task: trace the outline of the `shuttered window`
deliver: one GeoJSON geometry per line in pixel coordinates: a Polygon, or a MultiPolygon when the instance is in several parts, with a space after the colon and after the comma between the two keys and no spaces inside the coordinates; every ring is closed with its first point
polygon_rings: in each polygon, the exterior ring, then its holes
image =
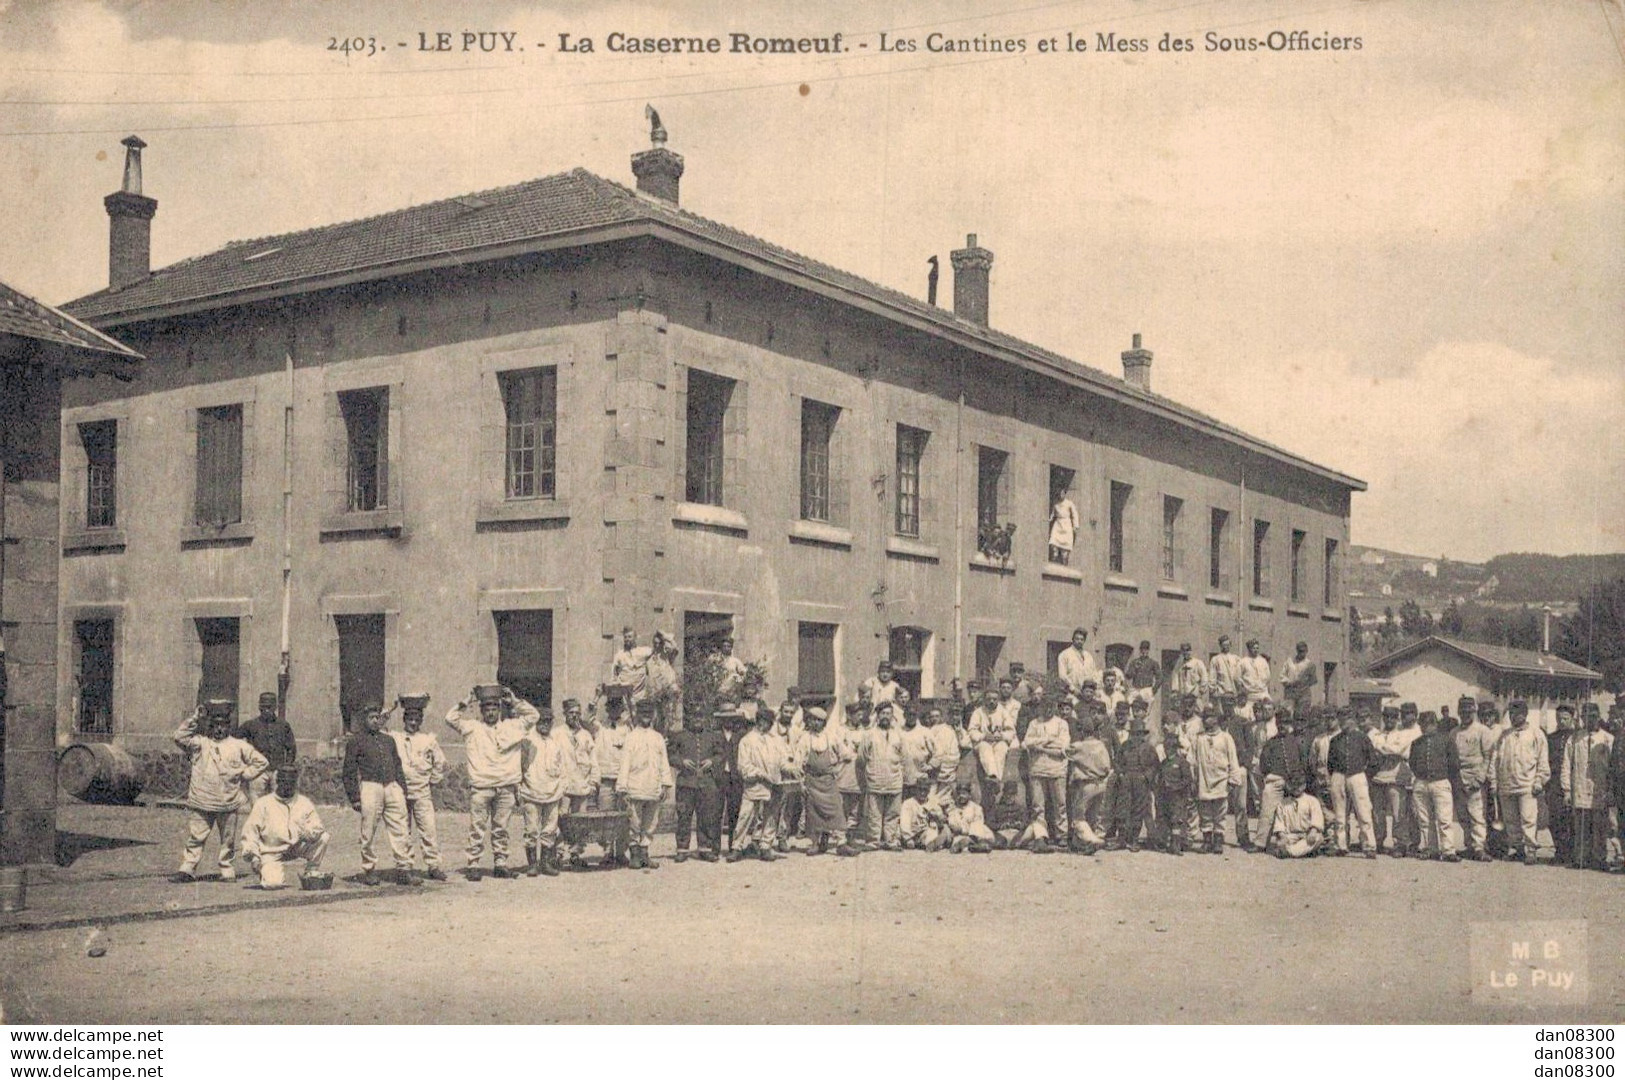
{"type": "Polygon", "coordinates": [[[1113,481],[1110,486],[1110,512],[1108,536],[1108,571],[1123,574],[1125,563],[1126,523],[1129,503],[1133,489],[1132,485],[1113,481]]]}
{"type": "Polygon", "coordinates": [[[194,519],[197,525],[217,527],[242,521],[243,435],[243,408],[240,403],[198,410],[196,429],[196,482],[194,519]]]}
{"type": "Polygon", "coordinates": [[[506,418],[505,469],[505,495],[506,499],[553,498],[556,490],[557,368],[549,367],[500,373],[500,379],[506,418]]]}
{"type": "Polygon", "coordinates": [[[1303,598],[1303,583],[1304,579],[1303,552],[1306,540],[1306,533],[1301,530],[1292,530],[1290,552],[1290,597],[1293,602],[1301,602],[1303,598]]]}
{"type": "Polygon", "coordinates": [[[798,656],[797,685],[803,693],[819,696],[830,696],[836,692],[835,636],[837,628],[835,624],[798,622],[798,656]]]}
{"type": "Polygon", "coordinates": [[[692,369],[688,372],[686,414],[686,501],[718,506],[724,505],[724,443],[725,423],[735,384],[733,380],[692,369]]]}

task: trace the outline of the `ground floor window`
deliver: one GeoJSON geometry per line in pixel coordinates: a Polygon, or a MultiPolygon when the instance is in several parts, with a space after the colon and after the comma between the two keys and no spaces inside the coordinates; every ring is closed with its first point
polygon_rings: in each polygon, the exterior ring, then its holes
{"type": "Polygon", "coordinates": [[[804,694],[832,698],[836,692],[836,624],[798,622],[798,660],[796,684],[804,694]]]}
{"type": "Polygon", "coordinates": [[[916,627],[895,627],[890,630],[888,657],[892,665],[895,679],[909,694],[913,700],[929,695],[933,688],[927,671],[931,639],[931,631],[916,627]]]}
{"type": "Polygon", "coordinates": [[[363,709],[370,705],[382,707],[384,703],[386,651],[385,618],[383,614],[335,615],[339,657],[339,704],[345,732],[359,729],[363,709]]]}
{"type": "MultiPolygon", "coordinates": [[[[193,621],[201,649],[198,694],[199,702],[215,699],[238,701],[240,676],[240,624],[238,618],[201,618],[193,621]]],[[[244,716],[240,702],[237,715],[239,722],[244,716]]]]}
{"type": "Polygon", "coordinates": [[[997,670],[1006,639],[1001,636],[978,635],[975,639],[975,672],[977,680],[985,687],[995,685],[997,670]]]}
{"type": "Polygon", "coordinates": [[[110,619],[85,619],[74,623],[75,647],[78,655],[77,670],[78,703],[75,717],[76,733],[89,736],[112,736],[114,729],[114,621],[110,619]]]}
{"type": "Polygon", "coordinates": [[[539,708],[552,706],[553,660],[553,612],[546,609],[493,611],[497,634],[498,655],[497,682],[508,687],[519,697],[539,708]]]}

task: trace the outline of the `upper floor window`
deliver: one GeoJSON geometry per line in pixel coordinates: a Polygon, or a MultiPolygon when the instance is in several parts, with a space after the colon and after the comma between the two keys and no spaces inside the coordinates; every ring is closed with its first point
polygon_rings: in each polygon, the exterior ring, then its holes
{"type": "Polygon", "coordinates": [[[1337,564],[1339,545],[1335,538],[1327,538],[1325,542],[1325,559],[1323,569],[1323,605],[1327,608],[1341,607],[1341,602],[1337,595],[1337,564]]]}
{"type": "Polygon", "coordinates": [[[499,378],[505,413],[505,471],[504,494],[506,499],[554,498],[556,493],[557,368],[546,367],[500,373],[499,378]]]}
{"type": "Polygon", "coordinates": [[[1123,574],[1125,565],[1125,540],[1127,512],[1133,489],[1129,484],[1113,481],[1110,485],[1109,527],[1108,534],[1108,571],[1123,574]]]}
{"type": "Polygon", "coordinates": [[[1180,519],[1184,501],[1176,497],[1165,495],[1163,501],[1162,578],[1166,581],[1180,581],[1183,576],[1183,551],[1180,541],[1180,519]]]}
{"type": "Polygon", "coordinates": [[[388,446],[389,390],[386,386],[340,392],[338,396],[345,429],[346,447],[347,510],[354,512],[384,509],[388,506],[388,446]]]}
{"type": "Polygon", "coordinates": [[[686,501],[719,506],[723,505],[724,479],[724,427],[729,405],[736,386],[736,381],[695,369],[689,369],[687,384],[686,447],[686,501]]]}
{"type": "Polygon", "coordinates": [[[85,527],[89,529],[114,528],[117,524],[116,486],[117,463],[117,419],[107,419],[79,425],[80,440],[86,455],[86,488],[85,527]]]}
{"type": "Polygon", "coordinates": [[[896,429],[896,487],[895,530],[898,535],[917,538],[921,532],[921,468],[929,432],[899,424],[896,429]]]}
{"type": "Polygon", "coordinates": [[[1306,540],[1306,532],[1302,530],[1292,530],[1290,549],[1290,597],[1293,602],[1300,602],[1303,598],[1303,551],[1306,540]]]}
{"type": "Polygon", "coordinates": [[[242,518],[243,442],[243,406],[239,403],[196,410],[196,474],[194,500],[194,520],[197,525],[216,527],[240,522],[242,518]]]}
{"type": "Polygon", "coordinates": [[[1270,522],[1255,519],[1253,542],[1253,569],[1252,590],[1253,596],[1264,597],[1271,593],[1271,576],[1269,536],[1270,522]]]}
{"type": "Polygon", "coordinates": [[[831,443],[840,411],[838,407],[803,398],[801,412],[800,482],[801,486],[800,515],[804,520],[831,522],[831,443]]]}
{"type": "Polygon", "coordinates": [[[1230,520],[1230,512],[1220,508],[1212,508],[1210,518],[1209,557],[1209,587],[1215,591],[1228,592],[1230,585],[1230,575],[1226,567],[1226,551],[1228,547],[1230,520]]]}

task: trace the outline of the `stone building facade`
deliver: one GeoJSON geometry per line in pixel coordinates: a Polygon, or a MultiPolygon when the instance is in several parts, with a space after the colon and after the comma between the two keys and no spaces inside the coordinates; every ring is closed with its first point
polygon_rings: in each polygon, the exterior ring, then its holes
{"type": "Polygon", "coordinates": [[[140,357],[120,343],[0,283],[0,866],[37,866],[51,862],[55,845],[57,718],[59,447],[61,387],[65,377],[112,382],[130,378],[140,357]]]}
{"type": "Polygon", "coordinates": [[[1277,658],[1305,639],[1340,695],[1347,639],[1339,571],[1356,480],[1263,443],[1149,390],[1151,354],[1134,341],[1120,379],[1024,343],[987,325],[992,254],[974,241],[955,254],[954,313],[868,282],[678,208],[682,158],[660,146],[635,156],[636,192],[580,170],[350,223],[233,245],[79,300],[70,308],[151,357],[138,382],[115,391],[96,383],[67,387],[63,456],[62,740],[85,726],[73,676],[85,625],[113,640],[110,735],[136,746],[159,742],[200,695],[228,692],[245,701],[284,678],[288,718],[312,752],[336,745],[356,704],[423,689],[443,708],[494,676],[554,705],[603,681],[623,626],[667,630],[686,649],[731,633],[741,658],[765,661],[774,693],[788,685],[845,696],[889,654],[922,694],[947,694],[950,679],[1047,663],[1081,624],[1098,652],[1150,639],[1160,651],[1190,640],[1205,654],[1224,630],[1259,637],[1277,658]],[[127,490],[117,525],[89,528],[83,518],[84,425],[113,425],[127,490]],[[1079,510],[1081,534],[1065,566],[1049,561],[1051,496],[1064,489],[1079,510]],[[1008,558],[987,539],[1013,523],[1008,558]]]}

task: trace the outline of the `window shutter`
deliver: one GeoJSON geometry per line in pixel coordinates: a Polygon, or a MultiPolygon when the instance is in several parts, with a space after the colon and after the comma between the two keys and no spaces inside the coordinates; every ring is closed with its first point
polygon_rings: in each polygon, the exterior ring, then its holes
{"type": "Polygon", "coordinates": [[[1013,456],[1007,453],[1003,455],[1002,467],[997,480],[997,523],[1003,525],[1015,520],[1013,492],[1013,475],[1015,466],[1013,456]]]}
{"type": "Polygon", "coordinates": [[[506,415],[503,380],[500,375],[493,372],[483,372],[480,377],[479,398],[479,438],[476,462],[477,478],[484,501],[499,502],[507,496],[506,473],[506,415]]]}
{"type": "Polygon", "coordinates": [[[400,434],[399,411],[400,407],[399,394],[392,388],[385,388],[379,391],[378,470],[378,490],[380,494],[380,509],[387,508],[399,509],[402,504],[400,487],[402,469],[395,467],[400,434]]]}
{"type": "MultiPolygon", "coordinates": [[[[338,392],[329,392],[324,395],[324,403],[327,463],[325,499],[329,514],[342,515],[348,508],[347,473],[348,461],[348,444],[347,431],[338,392]]],[[[336,646],[336,630],[334,640],[336,646]]]]}
{"type": "Polygon", "coordinates": [[[678,364],[674,370],[675,409],[674,421],[671,425],[671,434],[674,444],[675,477],[674,498],[681,501],[687,501],[687,470],[688,448],[687,440],[688,394],[688,367],[678,364]]]}
{"type": "Polygon", "coordinates": [[[937,466],[939,455],[936,448],[937,442],[927,434],[921,439],[918,473],[919,509],[919,538],[928,542],[937,535],[939,497],[938,488],[942,482],[937,466]]]}
{"type": "Polygon", "coordinates": [[[742,380],[734,382],[724,417],[723,462],[723,506],[735,509],[743,508],[747,484],[746,465],[747,425],[747,384],[742,380]]]}
{"type": "Polygon", "coordinates": [[[842,409],[832,409],[830,413],[831,431],[828,462],[829,520],[832,525],[846,527],[850,525],[850,496],[846,462],[848,457],[847,448],[852,426],[850,422],[842,423],[842,409]]]}

